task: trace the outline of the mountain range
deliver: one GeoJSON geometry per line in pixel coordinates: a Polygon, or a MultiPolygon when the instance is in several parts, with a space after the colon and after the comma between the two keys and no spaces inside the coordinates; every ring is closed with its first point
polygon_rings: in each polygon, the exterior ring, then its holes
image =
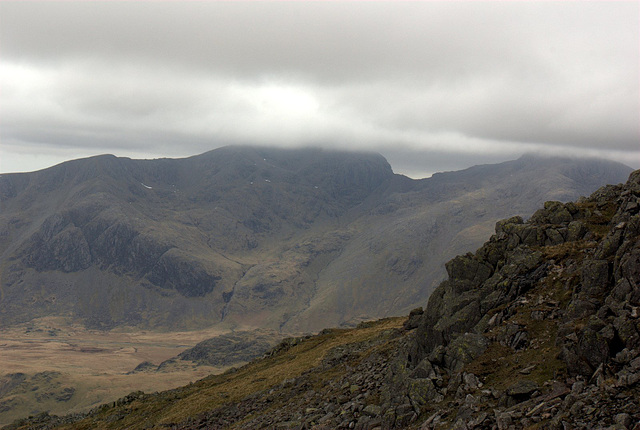
{"type": "Polygon", "coordinates": [[[85,413],[55,416],[46,413],[12,423],[7,429],[205,429],[464,429],[605,429],[636,430],[640,428],[640,195],[640,171],[634,171],[626,183],[601,187],[589,197],[566,203],[548,201],[526,221],[518,215],[495,223],[495,232],[478,250],[457,256],[446,263],[447,278],[432,292],[425,309],[417,307],[407,316],[364,322],[351,329],[325,329],[316,335],[285,339],[262,357],[245,365],[173,390],[150,393],[138,391],[85,413]]]}
{"type": "Polygon", "coordinates": [[[529,216],[546,200],[568,201],[589,194],[604,184],[624,181],[632,169],[612,161],[528,156],[501,164],[477,166],[462,171],[439,173],[419,181],[395,173],[381,154],[302,149],[285,149],[233,146],[182,159],[136,160],[105,155],[66,162],[42,171],[0,175],[0,323],[4,326],[52,315],[73,319],[93,328],[133,327],[162,330],[185,330],[216,325],[231,329],[269,328],[291,333],[316,331],[325,327],[402,314],[422,303],[445,276],[444,262],[458,254],[478,246],[490,235],[496,220],[514,215],[529,216]]]}

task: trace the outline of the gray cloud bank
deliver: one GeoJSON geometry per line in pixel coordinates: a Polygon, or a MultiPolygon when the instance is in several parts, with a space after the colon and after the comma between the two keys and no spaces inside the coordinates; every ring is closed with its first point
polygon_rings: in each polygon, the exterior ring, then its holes
{"type": "Polygon", "coordinates": [[[192,155],[232,143],[378,150],[390,160],[395,171],[417,177],[474,164],[512,159],[526,152],[607,157],[640,168],[639,9],[638,2],[577,2],[46,2],[0,2],[0,172],[32,170],[71,158],[107,152],[139,158],[192,155]]]}

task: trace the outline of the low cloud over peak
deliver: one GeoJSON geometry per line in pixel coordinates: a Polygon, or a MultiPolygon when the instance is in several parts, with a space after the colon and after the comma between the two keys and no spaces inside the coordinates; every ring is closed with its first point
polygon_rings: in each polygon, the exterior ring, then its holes
{"type": "Polygon", "coordinates": [[[291,147],[308,145],[375,150],[388,157],[396,171],[414,176],[476,164],[474,160],[499,161],[532,152],[602,156],[640,168],[639,11],[638,2],[410,2],[406,3],[316,2],[72,2],[68,3],[4,2],[0,4],[0,139],[0,172],[35,169],[69,158],[107,152],[136,157],[186,156],[235,142],[291,147]]]}

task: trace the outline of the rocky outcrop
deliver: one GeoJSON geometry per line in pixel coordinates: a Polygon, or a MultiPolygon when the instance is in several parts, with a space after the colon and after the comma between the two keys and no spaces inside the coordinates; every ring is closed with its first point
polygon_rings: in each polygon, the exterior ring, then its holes
{"type": "Polygon", "coordinates": [[[635,428],[640,425],[640,408],[635,400],[639,394],[640,368],[640,171],[635,171],[624,186],[607,186],[577,203],[548,202],[525,223],[520,217],[497,222],[495,235],[475,253],[457,257],[446,265],[449,276],[434,292],[424,313],[410,326],[417,326],[414,341],[407,345],[406,361],[399,357],[389,376],[392,404],[399,405],[416,397],[417,385],[420,402],[412,401],[416,415],[432,414],[421,428],[521,428],[544,422],[548,428],[589,427],[635,428]],[[506,354],[532,359],[530,353],[543,354],[544,360],[516,364],[518,372],[500,368],[506,354]],[[491,374],[502,372],[515,380],[509,387],[499,383],[488,389],[477,381],[491,380],[491,374]],[[525,378],[532,373],[543,385],[525,378]],[[483,372],[483,379],[467,371],[472,370],[483,372]],[[453,400],[442,409],[443,400],[448,398],[453,400]]]}
{"type": "Polygon", "coordinates": [[[170,249],[169,245],[141,232],[139,228],[122,216],[85,212],[81,207],[48,216],[40,227],[25,243],[19,253],[25,265],[38,271],[57,270],[64,272],[75,272],[83,270],[94,264],[104,269],[111,269],[123,274],[141,276],[149,272],[164,253],[170,249]]]}
{"type": "Polygon", "coordinates": [[[185,254],[174,248],[163,254],[157,261],[147,276],[149,281],[156,285],[166,288],[174,289],[186,297],[201,297],[211,292],[215,289],[217,281],[221,279],[220,275],[213,273],[205,268],[203,264],[191,256],[185,254]]]}
{"type": "Polygon", "coordinates": [[[222,335],[200,342],[195,346],[184,351],[178,355],[179,359],[192,361],[198,364],[213,366],[227,366],[248,362],[263,355],[267,350],[274,346],[278,338],[277,333],[263,334],[252,332],[237,332],[237,333],[222,335]]]}

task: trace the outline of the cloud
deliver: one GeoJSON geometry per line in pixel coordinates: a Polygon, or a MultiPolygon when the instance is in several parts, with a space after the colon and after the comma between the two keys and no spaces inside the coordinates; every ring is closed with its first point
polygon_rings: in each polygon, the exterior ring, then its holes
{"type": "Polygon", "coordinates": [[[498,161],[532,151],[603,156],[640,167],[639,15],[637,2],[409,2],[403,3],[311,2],[1,2],[0,7],[0,172],[30,166],[41,168],[48,161],[107,152],[136,157],[187,156],[233,142],[287,146],[318,145],[327,147],[377,150],[390,159],[396,171],[415,174],[466,167],[475,160],[498,161]]]}

